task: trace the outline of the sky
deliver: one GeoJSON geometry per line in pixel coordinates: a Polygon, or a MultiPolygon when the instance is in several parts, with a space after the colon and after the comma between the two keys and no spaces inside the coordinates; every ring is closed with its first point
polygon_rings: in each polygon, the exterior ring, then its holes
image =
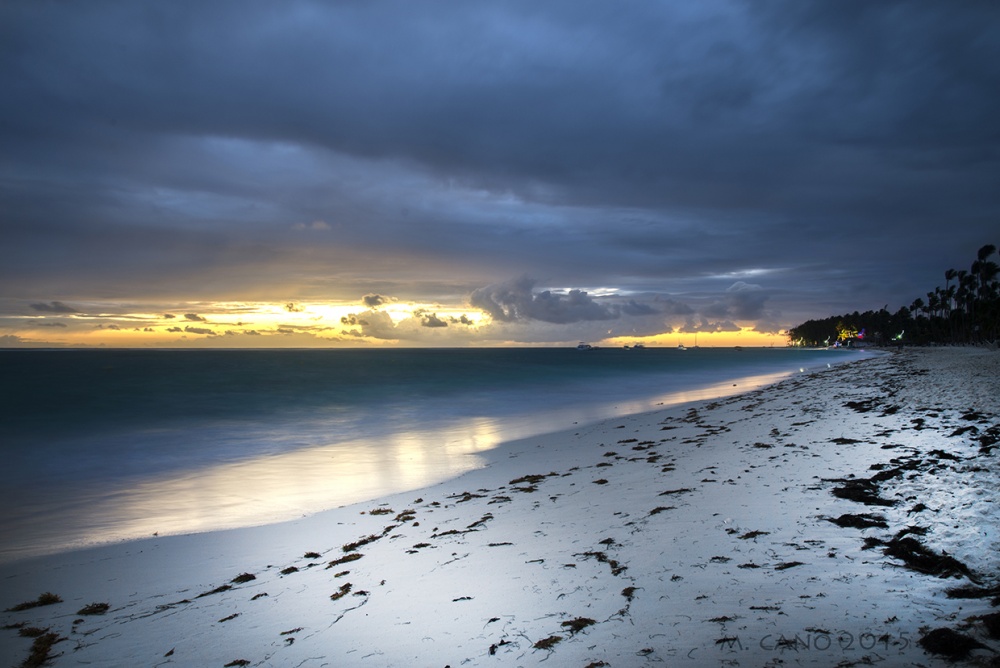
{"type": "Polygon", "coordinates": [[[268,347],[565,345],[577,343],[692,343],[785,343],[781,332],[808,319],[885,307],[894,311],[943,283],[946,268],[968,268],[980,246],[1000,241],[1000,6],[994,2],[703,0],[697,2],[479,1],[200,2],[6,0],[0,11],[0,346],[268,347]]]}

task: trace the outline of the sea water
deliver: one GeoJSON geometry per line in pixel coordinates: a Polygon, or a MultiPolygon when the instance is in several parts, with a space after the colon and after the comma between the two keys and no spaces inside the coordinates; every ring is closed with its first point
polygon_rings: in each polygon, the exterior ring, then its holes
{"type": "Polygon", "coordinates": [[[432,484],[484,465],[483,453],[507,441],[560,430],[604,418],[652,410],[664,405],[744,391],[791,374],[809,371],[851,358],[857,353],[791,349],[505,349],[327,350],[0,350],[0,527],[0,561],[112,541],[269,523],[432,484]]]}

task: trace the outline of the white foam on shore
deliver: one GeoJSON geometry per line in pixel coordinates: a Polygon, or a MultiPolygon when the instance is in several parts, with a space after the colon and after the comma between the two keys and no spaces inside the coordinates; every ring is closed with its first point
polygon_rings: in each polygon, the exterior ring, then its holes
{"type": "MultiPolygon", "coordinates": [[[[994,452],[982,454],[976,437],[998,422],[1000,356],[982,350],[912,350],[833,368],[745,394],[611,420],[507,444],[489,453],[489,465],[432,487],[269,526],[140,541],[0,565],[4,608],[52,590],[63,603],[3,615],[3,622],[50,628],[61,636],[54,665],[222,665],[243,659],[254,665],[410,666],[415,665],[632,665],[652,661],[694,666],[750,664],[835,665],[843,661],[947,666],[915,645],[921,626],[953,626],[990,609],[986,601],[948,599],[944,589],[967,582],[963,577],[944,580],[907,569],[877,549],[863,549],[864,537],[886,539],[909,524],[923,526],[926,546],[957,556],[993,584],[998,573],[995,496],[998,478],[994,452]],[[881,485],[878,492],[897,505],[873,508],[833,496],[831,479],[866,478],[895,460],[919,461],[923,467],[881,485]],[[826,520],[847,513],[880,513],[888,528],[844,529],[826,520]],[[82,616],[75,612],[95,601],[111,604],[103,616],[82,616]],[[850,400],[875,407],[864,412],[846,406],[850,400]],[[256,578],[240,585],[230,581],[243,572],[256,578]],[[342,547],[361,540],[371,541],[348,553],[342,547]],[[356,552],[363,558],[325,567],[356,552]]],[[[23,660],[31,640],[0,631],[0,656],[10,666],[23,660]]]]}

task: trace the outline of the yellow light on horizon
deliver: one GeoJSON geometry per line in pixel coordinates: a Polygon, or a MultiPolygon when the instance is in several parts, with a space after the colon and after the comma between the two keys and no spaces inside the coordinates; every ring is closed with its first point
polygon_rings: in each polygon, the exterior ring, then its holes
{"type": "Polygon", "coordinates": [[[738,332],[704,332],[692,333],[672,331],[646,336],[633,336],[623,335],[611,337],[602,341],[600,345],[615,346],[633,345],[637,343],[641,343],[647,346],[674,347],[682,344],[686,347],[692,347],[696,345],[704,347],[755,347],[784,346],[787,342],[787,338],[783,333],[777,334],[759,332],[749,327],[744,327],[738,332]]]}

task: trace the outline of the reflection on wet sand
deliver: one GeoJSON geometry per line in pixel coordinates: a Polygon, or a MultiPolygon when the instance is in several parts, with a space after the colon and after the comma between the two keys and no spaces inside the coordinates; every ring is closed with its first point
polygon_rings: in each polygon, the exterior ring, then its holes
{"type": "Polygon", "coordinates": [[[15,527],[16,539],[3,549],[0,560],[88,545],[160,535],[190,533],[263,524],[292,519],[326,509],[426,487],[488,464],[480,454],[507,442],[612,417],[655,410],[665,406],[735,394],[778,381],[790,374],[780,373],[745,378],[699,389],[610,405],[585,405],[552,410],[540,405],[536,414],[507,419],[480,417],[462,419],[428,430],[385,435],[375,440],[332,441],[292,451],[121,484],[116,488],[83,489],[57,513],[60,522],[33,523],[30,517],[21,518],[15,527]]]}

